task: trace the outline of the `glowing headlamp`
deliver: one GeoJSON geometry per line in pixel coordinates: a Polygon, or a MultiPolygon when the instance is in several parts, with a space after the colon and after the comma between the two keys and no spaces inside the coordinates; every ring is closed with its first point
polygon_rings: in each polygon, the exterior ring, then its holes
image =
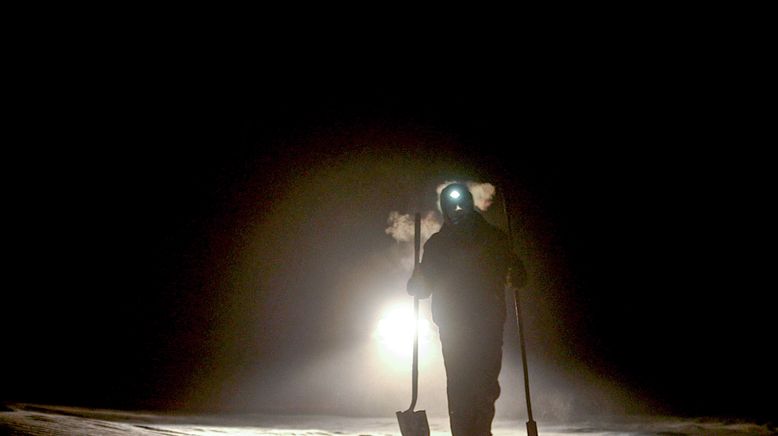
{"type": "Polygon", "coordinates": [[[453,199],[457,199],[461,196],[460,192],[456,190],[452,190],[449,194],[449,197],[453,199]]]}

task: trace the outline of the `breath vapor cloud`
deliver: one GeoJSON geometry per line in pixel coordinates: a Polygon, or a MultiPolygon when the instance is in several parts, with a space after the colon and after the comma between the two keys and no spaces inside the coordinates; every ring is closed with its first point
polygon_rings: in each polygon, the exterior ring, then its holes
{"type": "MultiPolygon", "coordinates": [[[[414,235],[414,218],[412,214],[402,214],[397,211],[391,211],[387,220],[388,227],[385,229],[385,233],[391,236],[398,242],[409,242],[413,241],[414,235]]],[[[491,183],[483,183],[468,181],[465,183],[473,196],[475,207],[481,211],[485,211],[491,206],[496,189],[491,183]]],[[[426,241],[430,236],[440,230],[442,223],[440,204],[438,203],[438,212],[432,211],[427,211],[422,217],[421,229],[422,243],[426,241]]],[[[437,186],[436,190],[438,197],[444,188],[450,184],[456,182],[448,181],[437,186]]]]}

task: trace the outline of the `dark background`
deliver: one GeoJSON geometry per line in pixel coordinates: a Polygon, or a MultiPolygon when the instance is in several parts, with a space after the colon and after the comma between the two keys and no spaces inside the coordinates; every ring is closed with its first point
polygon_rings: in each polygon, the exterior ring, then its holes
{"type": "MultiPolygon", "coordinates": [[[[312,321],[325,317],[300,289],[329,280],[297,247],[284,245],[277,233],[268,244],[283,251],[265,260],[296,264],[263,284],[289,282],[290,296],[269,303],[259,296],[262,314],[229,318],[243,300],[229,299],[228,277],[239,267],[246,220],[288,212],[271,206],[290,186],[323,189],[307,177],[309,169],[357,155],[405,154],[421,168],[438,158],[475,168],[516,197],[531,198],[542,247],[549,247],[561,285],[548,298],[558,303],[568,332],[565,353],[653,400],[658,413],[767,419],[776,387],[773,366],[772,280],[768,280],[768,206],[772,199],[767,109],[762,109],[756,62],[732,49],[724,61],[718,51],[689,50],[655,53],[647,47],[598,51],[571,45],[561,52],[523,54],[519,62],[460,57],[411,65],[373,59],[370,64],[323,56],[295,64],[258,54],[254,70],[217,50],[166,51],[100,58],[44,53],[44,68],[26,68],[14,88],[14,111],[8,118],[4,169],[7,268],[3,305],[3,400],[111,407],[171,409],[208,408],[195,391],[229,378],[252,352],[291,360],[340,343],[315,321],[301,322],[289,307],[303,307],[312,321]],[[247,318],[268,328],[254,334],[254,348],[245,351],[235,332],[247,318]],[[273,338],[278,333],[296,346],[282,347],[273,338]],[[391,136],[393,147],[368,141],[391,136]]],[[[301,201],[292,220],[314,226],[322,205],[301,201]]],[[[364,244],[380,241],[382,221],[369,224],[357,210],[342,225],[380,230],[364,244]]],[[[359,191],[364,205],[375,194],[389,208],[392,188],[359,191]]],[[[359,247],[339,252],[345,264],[361,255],[359,247]]]]}

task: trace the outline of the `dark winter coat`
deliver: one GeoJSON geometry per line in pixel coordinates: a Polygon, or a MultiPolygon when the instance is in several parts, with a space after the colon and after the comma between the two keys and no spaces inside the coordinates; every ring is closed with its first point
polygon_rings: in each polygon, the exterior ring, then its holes
{"type": "Polygon", "coordinates": [[[470,326],[477,328],[503,325],[506,316],[505,295],[505,282],[510,267],[514,270],[513,283],[520,285],[524,278],[524,269],[517,257],[512,253],[507,233],[488,223],[478,212],[473,212],[470,221],[455,226],[449,223],[444,224],[440,231],[431,236],[424,246],[423,260],[420,266],[426,289],[432,296],[432,308],[433,318],[438,327],[470,326]]]}

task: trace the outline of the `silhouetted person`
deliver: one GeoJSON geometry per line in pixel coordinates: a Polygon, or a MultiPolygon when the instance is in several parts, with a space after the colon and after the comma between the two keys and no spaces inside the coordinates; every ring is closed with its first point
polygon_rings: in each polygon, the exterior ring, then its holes
{"type": "Polygon", "coordinates": [[[506,318],[505,291],[506,280],[511,280],[513,285],[522,287],[526,281],[526,273],[522,263],[511,250],[507,233],[488,223],[474,208],[473,196],[464,184],[449,184],[439,195],[444,221],[442,228],[425,242],[422,262],[410,278],[407,288],[408,293],[422,298],[432,297],[431,307],[434,321],[438,326],[447,378],[447,395],[452,436],[490,436],[495,410],[494,405],[500,394],[498,378],[501,369],[504,322],[506,318]]]}

